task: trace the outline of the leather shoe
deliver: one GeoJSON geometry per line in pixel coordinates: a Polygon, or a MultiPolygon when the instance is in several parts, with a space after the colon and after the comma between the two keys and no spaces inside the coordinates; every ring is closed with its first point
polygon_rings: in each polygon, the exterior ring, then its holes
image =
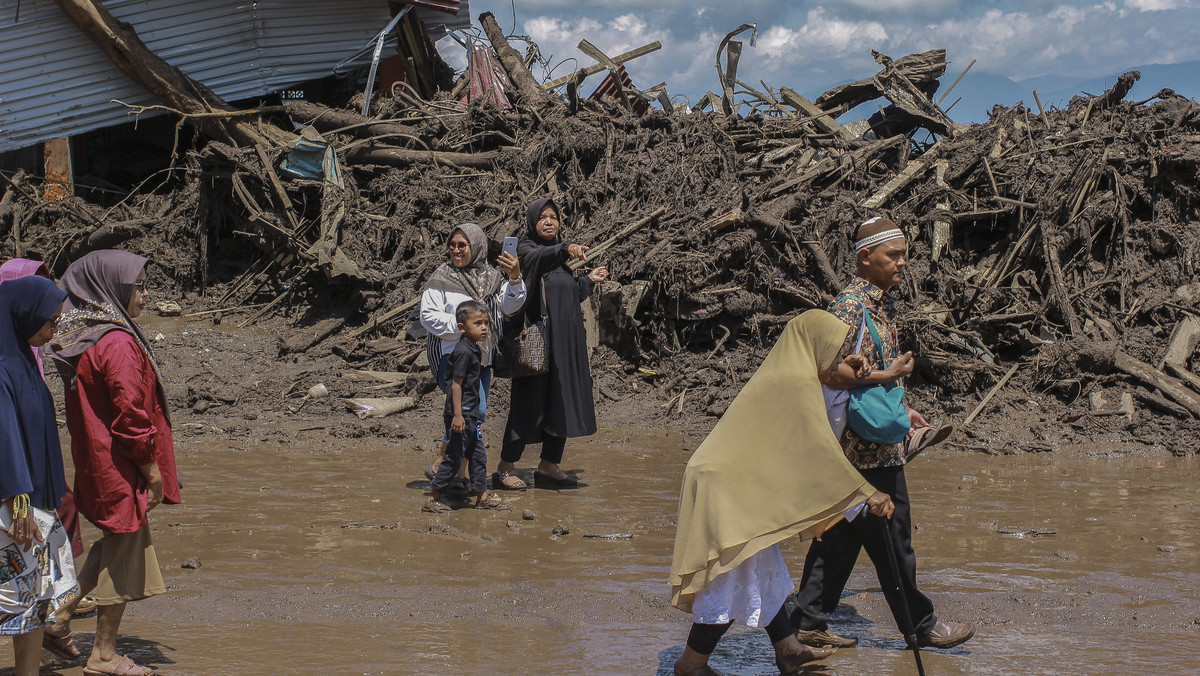
{"type": "Polygon", "coordinates": [[[946,622],[939,619],[931,632],[918,637],[918,645],[922,647],[929,647],[942,649],[951,648],[961,644],[972,638],[976,629],[971,625],[963,623],[946,622]]]}
{"type": "Polygon", "coordinates": [[[838,635],[827,628],[826,629],[809,631],[796,629],[795,634],[798,641],[803,644],[812,647],[822,647],[847,648],[855,646],[858,642],[858,638],[844,637],[838,635]]]}

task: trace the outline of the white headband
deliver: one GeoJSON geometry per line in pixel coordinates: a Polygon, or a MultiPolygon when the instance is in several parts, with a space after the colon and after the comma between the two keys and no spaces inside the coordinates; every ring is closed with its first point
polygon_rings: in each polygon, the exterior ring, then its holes
{"type": "Polygon", "coordinates": [[[903,231],[897,228],[884,231],[855,242],[855,249],[856,253],[864,249],[871,248],[881,243],[904,237],[903,231]]]}

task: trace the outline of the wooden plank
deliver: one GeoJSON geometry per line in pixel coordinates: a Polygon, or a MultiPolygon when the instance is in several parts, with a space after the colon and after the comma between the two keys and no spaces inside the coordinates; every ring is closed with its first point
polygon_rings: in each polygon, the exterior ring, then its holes
{"type": "Polygon", "coordinates": [[[280,201],[282,209],[290,224],[293,232],[298,229],[299,225],[292,202],[291,202],[262,145],[256,143],[255,150],[263,165],[268,175],[270,182],[277,197],[280,201]]]}
{"type": "Polygon", "coordinates": [[[1043,220],[1039,227],[1042,237],[1042,244],[1044,259],[1049,273],[1052,290],[1051,296],[1055,298],[1060,311],[1066,320],[1072,337],[1080,335],[1081,326],[1071,301],[1071,297],[1067,290],[1067,285],[1061,268],[1060,255],[1057,247],[1053,240],[1054,224],[1048,220],[1043,220]]]}
{"type": "Polygon", "coordinates": [[[981,412],[999,390],[1005,385],[1018,369],[1020,364],[1014,364],[998,383],[993,387],[979,404],[968,416],[962,424],[964,428],[970,424],[981,412]]]}
{"type": "Polygon", "coordinates": [[[1166,352],[1159,367],[1161,371],[1164,364],[1171,364],[1186,367],[1187,361],[1195,351],[1197,344],[1200,340],[1200,319],[1191,315],[1185,315],[1181,321],[1175,327],[1169,340],[1166,352]]]}
{"type": "Polygon", "coordinates": [[[1050,124],[1047,117],[1039,96],[1035,89],[1032,93],[1040,115],[1048,130],[1050,128],[1050,124]]]}
{"type": "Polygon", "coordinates": [[[910,162],[904,169],[889,181],[873,195],[869,197],[860,204],[861,208],[870,210],[877,209],[893,195],[924,172],[937,157],[942,142],[940,138],[921,158],[910,162]]]}
{"type": "MultiPolygon", "coordinates": [[[[614,64],[621,64],[661,49],[661,42],[654,42],[634,49],[609,58],[614,64]]],[[[574,73],[556,79],[541,85],[544,90],[551,90],[566,84],[578,73],[583,73],[585,77],[606,70],[606,65],[598,63],[593,65],[587,66],[574,73]]]]}
{"type": "Polygon", "coordinates": [[[378,327],[381,324],[415,307],[420,301],[420,295],[392,309],[374,317],[362,326],[349,332],[347,337],[351,340],[356,340],[363,334],[378,327]]]}
{"type": "Polygon", "coordinates": [[[963,71],[952,83],[934,105],[939,107],[941,104],[949,94],[975,64],[977,60],[973,59],[972,60],[963,71]]]}
{"type": "MultiPolygon", "coordinates": [[[[623,240],[635,232],[667,212],[666,207],[660,207],[650,214],[624,228],[614,236],[600,244],[589,248],[587,253],[590,257],[598,255],[610,247],[615,243],[623,240]]],[[[573,270],[578,270],[587,262],[579,260],[574,260],[569,263],[569,267],[573,270]]]]}
{"type": "Polygon", "coordinates": [[[1168,362],[1165,365],[1168,371],[1169,371],[1192,387],[1195,391],[1200,392],[1200,377],[1193,373],[1187,370],[1186,366],[1176,364],[1168,362]]]}
{"type": "MultiPolygon", "coordinates": [[[[623,85],[622,73],[620,67],[611,59],[588,41],[584,38],[578,45],[580,51],[599,62],[608,69],[612,79],[612,83],[616,90],[620,99],[630,114],[634,114],[634,110],[623,85]]],[[[642,93],[643,97],[652,100],[654,99],[642,93]]]]}
{"type": "Polygon", "coordinates": [[[828,112],[821,109],[814,103],[788,87],[781,87],[780,92],[780,98],[789,105],[806,114],[811,121],[820,129],[826,132],[835,134],[844,140],[854,140],[854,135],[842,125],[835,120],[828,112]]]}

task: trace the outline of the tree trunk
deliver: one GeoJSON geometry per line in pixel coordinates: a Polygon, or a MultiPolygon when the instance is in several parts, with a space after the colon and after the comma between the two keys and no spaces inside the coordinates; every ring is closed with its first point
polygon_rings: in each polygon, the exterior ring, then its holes
{"type": "Polygon", "coordinates": [[[298,124],[311,124],[314,128],[323,133],[347,127],[355,127],[345,132],[361,138],[368,138],[388,133],[415,135],[419,132],[416,127],[404,124],[399,120],[374,120],[354,111],[332,108],[319,103],[304,101],[289,101],[286,106],[288,114],[298,124]]]}
{"type": "Polygon", "coordinates": [[[501,63],[509,76],[510,81],[516,87],[518,98],[530,105],[539,100],[549,100],[524,63],[520,54],[514,49],[509,44],[491,12],[486,12],[480,15],[479,20],[501,63]]]}
{"type": "MultiPolygon", "coordinates": [[[[95,0],[54,0],[66,15],[130,78],[145,88],[165,105],[186,114],[196,114],[232,111],[232,107],[204,85],[191,79],[149,50],[129,24],[119,21],[95,0]]],[[[236,119],[190,118],[189,123],[211,138],[243,146],[272,145],[294,139],[294,135],[269,125],[256,125],[236,119]]]]}

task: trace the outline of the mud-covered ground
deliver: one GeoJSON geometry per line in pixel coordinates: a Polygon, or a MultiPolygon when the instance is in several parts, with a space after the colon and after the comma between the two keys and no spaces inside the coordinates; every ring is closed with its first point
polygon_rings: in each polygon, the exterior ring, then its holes
{"type": "MultiPolygon", "coordinates": [[[[601,432],[569,444],[564,465],[588,485],[579,491],[503,493],[508,511],[459,510],[443,517],[419,513],[428,486],[420,470],[430,462],[441,427],[440,398],[428,394],[412,412],[364,421],[347,412],[340,397],[365,393],[369,383],[350,382],[332,344],[279,359],[278,340],[292,330],[281,322],[237,330],[229,320],[145,317],[170,391],[185,504],[157,509],[150,520],[170,593],[129,607],[120,648],[167,674],[340,673],[667,674],[686,637],[690,617],[669,607],[667,579],[679,482],[684,464],[716,418],[671,404],[655,390],[655,377],[625,379],[627,390],[598,397],[601,432]],[[304,392],[320,381],[334,394],[292,413],[304,392]]],[[[1196,531],[1200,459],[1176,456],[1171,437],[1137,438],[1111,417],[1060,422],[1046,396],[1015,389],[1002,394],[966,435],[923,455],[909,470],[921,581],[944,618],[978,623],[976,639],[954,651],[922,653],[929,674],[1194,673],[1200,661],[1200,545],[1196,531]]],[[[838,627],[862,641],[808,671],[823,674],[915,674],[865,556],[848,587],[838,627]]],[[[738,630],[724,639],[712,663],[725,674],[775,674],[765,634],[738,630]]],[[[960,421],[979,399],[921,402],[930,417],[960,421]]],[[[506,409],[505,382],[499,380],[485,432],[496,447],[506,409]]],[[[74,626],[86,654],[96,620],[91,616],[74,626]]],[[[799,576],[806,544],[785,547],[794,576],[799,576]]],[[[43,673],[80,675],[82,664],[58,665],[43,673]]],[[[0,664],[12,664],[9,643],[2,642],[0,664]]],[[[605,387],[603,360],[596,364],[598,387],[605,387]]],[[[533,469],[535,446],[523,466],[533,469]]]]}

